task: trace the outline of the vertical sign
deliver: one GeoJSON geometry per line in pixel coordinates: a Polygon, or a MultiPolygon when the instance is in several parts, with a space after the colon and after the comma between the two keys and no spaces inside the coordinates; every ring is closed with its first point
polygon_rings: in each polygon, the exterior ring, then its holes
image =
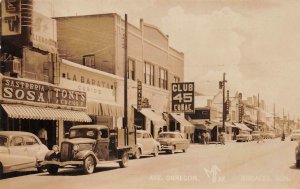
{"type": "Polygon", "coordinates": [[[193,113],[194,111],[194,82],[186,82],[182,83],[172,83],[172,112],[177,113],[184,113],[182,112],[189,113],[193,113]]]}
{"type": "Polygon", "coordinates": [[[140,111],[141,111],[142,107],[142,83],[139,79],[137,82],[137,110],[140,111]]]}
{"type": "Polygon", "coordinates": [[[1,8],[2,6],[2,35],[5,36],[12,35],[16,35],[21,34],[21,13],[20,9],[21,5],[20,0],[2,0],[1,3],[2,3],[1,8]]]}

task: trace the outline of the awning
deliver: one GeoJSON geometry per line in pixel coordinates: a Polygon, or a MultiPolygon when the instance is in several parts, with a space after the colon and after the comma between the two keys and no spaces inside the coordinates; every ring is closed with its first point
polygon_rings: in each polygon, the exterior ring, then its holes
{"type": "Polygon", "coordinates": [[[207,121],[208,123],[208,127],[207,128],[211,130],[215,129],[214,128],[214,127],[219,126],[220,127],[221,126],[222,128],[222,123],[220,122],[209,120],[211,121],[207,121]]]}
{"type": "Polygon", "coordinates": [[[253,131],[251,129],[244,124],[242,123],[235,123],[233,124],[239,128],[239,129],[247,131],[253,131]]]}
{"type": "Polygon", "coordinates": [[[163,116],[156,113],[149,108],[142,108],[140,112],[141,113],[152,121],[153,121],[154,124],[160,126],[166,126],[166,121],[161,117],[163,116]]]}
{"type": "Polygon", "coordinates": [[[123,107],[115,104],[108,104],[96,102],[94,102],[90,101],[92,102],[87,102],[87,108],[86,113],[90,115],[107,116],[123,117],[124,115],[124,111],[123,107]]]}
{"type": "Polygon", "coordinates": [[[256,126],[257,124],[250,121],[244,120],[244,122],[253,126],[256,126]]]}
{"type": "Polygon", "coordinates": [[[191,120],[190,123],[192,123],[195,127],[195,129],[206,130],[207,130],[206,124],[207,122],[207,120],[201,119],[197,119],[195,120],[191,120]]]}
{"type": "Polygon", "coordinates": [[[67,110],[50,108],[46,108],[30,106],[13,104],[2,104],[3,108],[10,118],[22,119],[26,119],[47,120],[62,120],[66,121],[83,122],[89,122],[93,121],[91,119],[86,113],[78,111],[67,110]]]}
{"type": "Polygon", "coordinates": [[[175,120],[181,124],[181,126],[195,127],[194,126],[193,124],[192,124],[184,118],[185,117],[181,115],[176,113],[170,113],[170,114],[175,120]]]}

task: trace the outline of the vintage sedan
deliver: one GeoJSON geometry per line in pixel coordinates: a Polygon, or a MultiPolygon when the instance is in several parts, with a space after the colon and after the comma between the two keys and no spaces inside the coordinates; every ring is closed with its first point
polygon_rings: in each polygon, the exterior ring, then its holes
{"type": "Polygon", "coordinates": [[[236,141],[239,142],[248,142],[252,140],[252,137],[249,131],[241,130],[237,136],[236,137],[236,141]]]}
{"type": "Polygon", "coordinates": [[[300,167],[300,142],[299,142],[297,147],[296,148],[295,153],[296,161],[296,165],[299,169],[300,167]]]}
{"type": "Polygon", "coordinates": [[[161,132],[158,137],[157,140],[161,145],[161,151],[165,151],[171,154],[174,154],[176,150],[182,150],[184,153],[189,148],[190,144],[190,140],[186,139],[178,132],[161,132]]]}
{"type": "Polygon", "coordinates": [[[139,156],[148,155],[152,155],[156,157],[158,154],[160,150],[160,143],[156,141],[148,131],[142,130],[137,130],[136,133],[136,140],[137,144],[135,149],[132,150],[130,154],[134,157],[132,158],[138,159],[141,157],[139,156]]]}
{"type": "Polygon", "coordinates": [[[262,135],[260,131],[253,131],[251,135],[252,135],[252,140],[258,140],[262,138],[262,135]]]}
{"type": "Polygon", "coordinates": [[[290,137],[291,141],[298,140],[300,140],[300,129],[296,129],[298,130],[293,130],[290,137]]]}
{"type": "Polygon", "coordinates": [[[28,132],[14,131],[0,131],[0,178],[4,174],[30,168],[36,168],[40,172],[43,170],[41,164],[44,159],[46,154],[49,150],[34,134],[28,132]]]}
{"type": "Polygon", "coordinates": [[[266,131],[265,136],[266,139],[274,139],[276,137],[274,132],[272,131],[266,131]]]}

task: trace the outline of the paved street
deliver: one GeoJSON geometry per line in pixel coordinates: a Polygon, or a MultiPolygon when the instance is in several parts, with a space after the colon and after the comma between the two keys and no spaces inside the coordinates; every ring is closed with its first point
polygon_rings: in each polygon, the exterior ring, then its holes
{"type": "Polygon", "coordinates": [[[43,189],[52,188],[67,188],[71,189],[94,188],[228,188],[232,189],[237,188],[257,188],[255,189],[276,188],[281,189],[283,188],[300,189],[300,170],[295,167],[294,151],[297,143],[288,140],[283,142],[278,139],[268,140],[264,143],[257,144],[256,142],[244,143],[238,143],[234,142],[226,144],[225,146],[212,144],[210,145],[192,145],[187,153],[178,152],[175,155],[163,154],[156,158],[152,157],[147,157],[137,160],[131,160],[128,168],[122,169],[115,164],[98,167],[95,174],[89,175],[81,175],[79,171],[73,170],[61,170],[57,176],[51,176],[46,173],[37,174],[36,172],[22,173],[13,178],[14,175],[9,175],[4,179],[0,181],[0,189],[35,188],[40,185],[43,189]]]}

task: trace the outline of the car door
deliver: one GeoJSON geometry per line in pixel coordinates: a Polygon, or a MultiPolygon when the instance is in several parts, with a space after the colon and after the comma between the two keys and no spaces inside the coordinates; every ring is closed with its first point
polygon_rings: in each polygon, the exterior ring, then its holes
{"type": "Polygon", "coordinates": [[[23,136],[24,143],[24,146],[28,147],[27,148],[27,153],[29,157],[31,157],[41,160],[45,159],[43,158],[45,157],[41,157],[46,155],[44,154],[40,154],[41,148],[41,146],[35,138],[31,136],[23,136]]]}
{"type": "Polygon", "coordinates": [[[152,135],[149,133],[149,147],[151,148],[151,152],[154,153],[156,148],[156,144],[154,139],[152,135]]]}
{"type": "Polygon", "coordinates": [[[26,169],[24,168],[34,167],[36,164],[36,160],[35,158],[28,155],[28,150],[27,146],[24,145],[24,141],[22,136],[16,136],[11,139],[9,147],[9,153],[11,157],[11,161],[8,166],[12,168],[11,169],[15,170],[26,169]]]}
{"type": "Polygon", "coordinates": [[[97,156],[99,160],[109,160],[109,140],[109,132],[107,128],[103,129],[101,129],[97,132],[99,132],[97,142],[96,150],[97,156]]]}
{"type": "Polygon", "coordinates": [[[149,134],[148,133],[144,133],[143,138],[144,142],[143,140],[144,149],[144,153],[146,154],[150,154],[152,151],[151,147],[151,143],[149,142],[150,138],[149,134]]]}

